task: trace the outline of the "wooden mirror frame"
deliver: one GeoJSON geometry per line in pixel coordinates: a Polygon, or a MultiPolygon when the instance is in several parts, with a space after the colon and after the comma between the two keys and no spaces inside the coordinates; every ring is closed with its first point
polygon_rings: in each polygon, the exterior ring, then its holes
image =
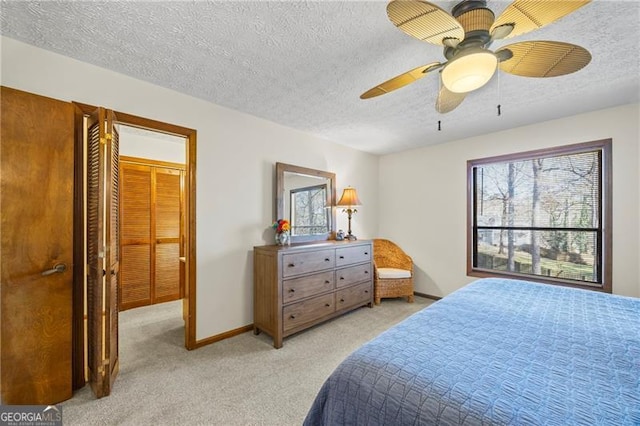
{"type": "Polygon", "coordinates": [[[328,240],[335,238],[336,226],[336,178],[335,173],[287,164],[277,162],[276,165],[276,189],[275,204],[276,206],[275,219],[287,217],[285,210],[284,177],[284,173],[288,172],[307,175],[314,177],[329,179],[331,186],[329,196],[331,204],[331,222],[329,232],[321,234],[309,235],[291,235],[291,243],[328,240]]]}

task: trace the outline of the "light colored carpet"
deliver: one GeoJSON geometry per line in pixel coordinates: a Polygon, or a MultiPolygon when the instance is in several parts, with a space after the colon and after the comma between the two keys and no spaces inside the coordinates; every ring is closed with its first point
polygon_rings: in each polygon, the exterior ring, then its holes
{"type": "Polygon", "coordinates": [[[263,333],[257,337],[250,332],[192,351],[184,349],[184,333],[180,301],[125,311],[120,314],[120,371],[110,396],[96,401],[88,385],[77,392],[72,399],[62,404],[64,425],[149,425],[168,424],[195,425],[300,425],[322,384],[339,363],[355,349],[413,313],[431,304],[432,300],[416,297],[415,303],[410,304],[404,299],[386,299],[373,309],[363,308],[285,339],[283,348],[277,350],[273,348],[271,339],[263,333]]]}

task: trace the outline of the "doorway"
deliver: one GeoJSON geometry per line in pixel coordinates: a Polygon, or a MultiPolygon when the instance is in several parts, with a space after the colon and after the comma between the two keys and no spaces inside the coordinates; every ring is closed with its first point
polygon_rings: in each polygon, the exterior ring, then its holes
{"type": "MultiPolygon", "coordinates": [[[[182,183],[184,212],[180,229],[181,235],[172,242],[179,248],[181,261],[180,274],[184,282],[180,295],[182,299],[184,326],[184,344],[187,349],[196,348],[195,335],[195,250],[196,246],[195,225],[196,131],[192,129],[74,102],[76,106],[76,139],[82,141],[87,152],[91,153],[91,144],[87,149],[87,118],[99,110],[106,110],[106,117],[113,117],[105,121],[105,133],[100,135],[100,145],[105,144],[109,157],[105,160],[105,164],[119,164],[119,141],[121,132],[152,132],[166,138],[177,138],[183,140],[184,168],[182,183]]],[[[88,281],[86,293],[83,282],[76,283],[74,294],[74,323],[76,331],[74,341],[74,378],[75,389],[81,387],[79,370],[81,368],[83,381],[85,376],[84,360],[87,356],[88,378],[97,397],[109,395],[110,384],[118,370],[117,365],[113,368],[111,377],[103,371],[101,365],[118,359],[118,311],[112,307],[117,305],[117,292],[103,290],[105,283],[99,278],[97,282],[88,281]],[[106,299],[103,304],[91,303],[84,304],[91,292],[96,297],[102,296],[106,299]],[[99,384],[103,392],[96,391],[96,370],[106,385],[99,384]],[[77,344],[82,336],[82,348],[77,344]],[[87,341],[86,354],[84,345],[87,341]],[[109,337],[109,329],[113,333],[109,337]],[[113,310],[109,316],[109,309],[113,310]]],[[[107,193],[118,192],[121,184],[119,175],[115,174],[113,181],[108,183],[107,193]]],[[[111,237],[111,247],[120,246],[120,232],[104,232],[105,238],[111,237]]],[[[120,283],[121,265],[115,270],[111,270],[112,282],[120,283]]],[[[120,223],[114,222],[109,226],[108,222],[105,229],[120,230],[120,223]]],[[[84,200],[84,188],[75,195],[84,200]]],[[[79,235],[83,235],[86,224],[82,224],[81,229],[77,229],[79,235]]],[[[86,169],[79,173],[83,176],[91,175],[90,171],[86,169]]],[[[121,260],[124,254],[118,249],[117,254],[121,260]]],[[[91,264],[90,259],[81,264],[91,264]]],[[[86,159],[81,165],[86,168],[86,159]]],[[[105,256],[110,256],[108,247],[105,256]]],[[[102,275],[108,275],[104,269],[102,275]]],[[[93,239],[87,238],[88,244],[93,239]]],[[[117,205],[119,197],[115,197],[117,205]]],[[[84,206],[84,201],[78,205],[84,206]]],[[[112,255],[116,249],[112,248],[112,255]]],[[[87,217],[83,210],[82,215],[87,217]]]]}

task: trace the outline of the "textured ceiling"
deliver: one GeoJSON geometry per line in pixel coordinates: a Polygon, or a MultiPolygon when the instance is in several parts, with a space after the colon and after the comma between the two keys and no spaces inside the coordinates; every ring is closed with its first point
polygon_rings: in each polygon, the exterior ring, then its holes
{"type": "MultiPolygon", "coordinates": [[[[442,48],[408,37],[388,21],[385,1],[167,1],[89,1],[1,1],[2,35],[269,120],[371,153],[386,153],[478,135],[583,112],[640,101],[640,2],[597,0],[545,28],[493,45],[492,49],[521,40],[556,40],[580,45],[592,53],[592,62],[578,73],[547,79],[523,78],[499,72],[488,85],[469,95],[459,108],[443,116],[433,109],[439,84],[437,72],[393,93],[364,101],[358,95],[385,80],[416,67],[443,59],[442,48]],[[496,104],[502,104],[502,115],[497,117],[496,104]]],[[[488,0],[497,17],[510,2],[488,0]]],[[[457,2],[433,1],[448,12],[457,2]]]]}

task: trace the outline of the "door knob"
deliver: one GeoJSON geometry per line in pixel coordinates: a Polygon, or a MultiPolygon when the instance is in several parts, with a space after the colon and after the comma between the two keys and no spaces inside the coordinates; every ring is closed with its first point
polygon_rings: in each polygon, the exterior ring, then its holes
{"type": "Polygon", "coordinates": [[[67,270],[66,269],[66,264],[62,263],[58,263],[51,269],[46,270],[41,273],[42,276],[46,276],[51,275],[55,273],[62,273],[67,270]]]}

